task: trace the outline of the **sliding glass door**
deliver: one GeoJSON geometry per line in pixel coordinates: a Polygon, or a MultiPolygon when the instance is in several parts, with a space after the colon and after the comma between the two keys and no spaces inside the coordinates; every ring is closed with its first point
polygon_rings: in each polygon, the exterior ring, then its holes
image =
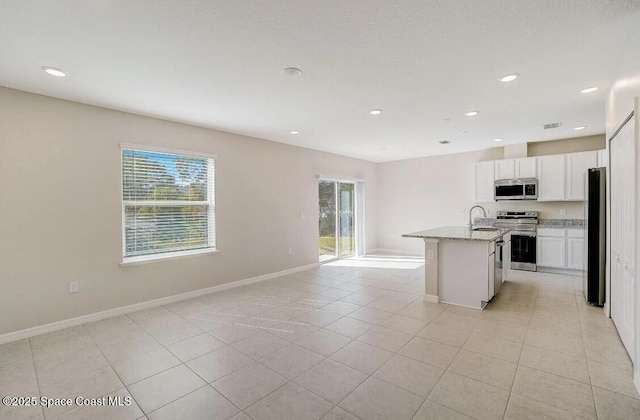
{"type": "Polygon", "coordinates": [[[356,247],[356,238],[355,183],[320,179],[319,184],[319,257],[321,262],[333,259],[355,255],[356,247]]]}
{"type": "Polygon", "coordinates": [[[337,188],[339,196],[339,209],[338,220],[340,225],[339,232],[339,253],[338,257],[345,257],[355,255],[355,187],[353,183],[338,183],[337,188]]]}

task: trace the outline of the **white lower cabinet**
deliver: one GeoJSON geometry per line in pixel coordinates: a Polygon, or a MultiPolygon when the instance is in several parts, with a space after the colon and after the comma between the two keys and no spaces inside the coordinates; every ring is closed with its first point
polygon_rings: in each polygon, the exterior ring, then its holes
{"type": "Polygon", "coordinates": [[[584,244],[584,231],[577,229],[567,229],[567,268],[574,270],[583,270],[584,266],[584,253],[585,249],[584,244]]]}
{"type": "Polygon", "coordinates": [[[451,240],[444,238],[437,241],[437,263],[428,259],[426,260],[425,271],[435,267],[435,273],[430,275],[431,271],[426,271],[425,290],[431,289],[430,281],[434,283],[433,287],[436,291],[439,302],[462,306],[470,308],[482,309],[495,293],[495,287],[497,283],[495,271],[496,267],[495,252],[496,246],[495,241],[490,242],[473,240],[451,240]]]}
{"type": "Polygon", "coordinates": [[[563,234],[563,237],[549,237],[537,236],[537,265],[542,267],[561,268],[565,268],[565,243],[566,241],[563,234]]]}
{"type": "Polygon", "coordinates": [[[582,270],[584,259],[584,231],[580,229],[569,229],[539,228],[537,235],[537,266],[573,270],[582,270]]]}
{"type": "Polygon", "coordinates": [[[567,269],[579,270],[583,269],[584,239],[580,238],[567,238],[567,269]]]}

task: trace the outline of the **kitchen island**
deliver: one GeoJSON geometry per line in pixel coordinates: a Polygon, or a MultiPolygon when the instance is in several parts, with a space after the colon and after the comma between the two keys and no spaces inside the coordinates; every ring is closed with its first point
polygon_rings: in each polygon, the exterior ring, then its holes
{"type": "Polygon", "coordinates": [[[502,284],[502,238],[509,230],[484,227],[476,230],[466,227],[448,226],[401,235],[408,238],[422,238],[425,243],[425,301],[447,303],[481,310],[499,290],[502,284]]]}

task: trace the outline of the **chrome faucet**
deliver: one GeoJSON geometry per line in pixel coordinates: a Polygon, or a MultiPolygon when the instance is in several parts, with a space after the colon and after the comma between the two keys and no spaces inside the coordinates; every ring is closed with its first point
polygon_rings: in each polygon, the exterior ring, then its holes
{"type": "Polygon", "coordinates": [[[468,221],[469,230],[472,230],[473,228],[472,215],[473,211],[475,208],[479,208],[482,210],[483,216],[483,217],[487,217],[487,215],[486,211],[482,206],[478,205],[474,205],[469,211],[469,223],[468,221]]]}

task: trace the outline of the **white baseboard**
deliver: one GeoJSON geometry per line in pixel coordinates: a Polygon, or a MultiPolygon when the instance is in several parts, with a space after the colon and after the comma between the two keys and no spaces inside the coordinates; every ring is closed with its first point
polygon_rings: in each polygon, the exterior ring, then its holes
{"type": "Polygon", "coordinates": [[[197,297],[208,294],[235,288],[247,285],[314,268],[319,266],[318,262],[281,271],[201,289],[138,303],[80,316],[25,329],[11,332],[0,335],[0,344],[6,343],[75,326],[133,312],[197,297]]]}
{"type": "Polygon", "coordinates": [[[439,303],[439,299],[437,295],[429,295],[425,294],[424,296],[423,294],[423,301],[429,303],[439,303]]]}
{"type": "Polygon", "coordinates": [[[505,277],[506,280],[539,280],[554,275],[562,276],[567,282],[581,276],[578,271],[566,270],[547,268],[538,268],[537,271],[515,270],[509,269],[505,277]]]}
{"type": "Polygon", "coordinates": [[[573,276],[582,276],[582,272],[579,270],[574,270],[557,268],[543,267],[537,267],[537,272],[540,273],[559,274],[573,276]]]}
{"type": "Polygon", "coordinates": [[[419,253],[388,248],[374,248],[376,249],[367,250],[367,256],[375,253],[384,254],[404,256],[409,256],[424,257],[424,253],[419,253]]]}

